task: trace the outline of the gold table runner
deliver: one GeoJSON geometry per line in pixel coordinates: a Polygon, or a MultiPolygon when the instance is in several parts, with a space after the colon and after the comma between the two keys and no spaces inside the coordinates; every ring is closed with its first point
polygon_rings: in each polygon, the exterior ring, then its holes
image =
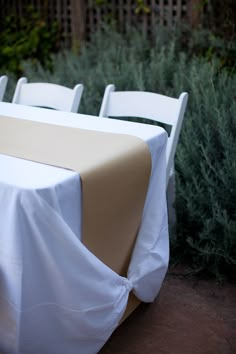
{"type": "Polygon", "coordinates": [[[127,271],[132,251],[136,238],[141,219],[151,171],[151,157],[146,143],[137,137],[120,134],[98,132],[31,121],[0,116],[0,153],[33,161],[73,170],[80,173],[82,184],[82,241],[91,252],[112,269],[120,275],[126,276],[127,271]]]}

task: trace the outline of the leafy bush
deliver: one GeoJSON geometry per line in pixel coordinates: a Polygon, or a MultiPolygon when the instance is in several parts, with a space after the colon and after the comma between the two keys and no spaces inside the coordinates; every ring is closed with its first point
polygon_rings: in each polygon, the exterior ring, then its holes
{"type": "Polygon", "coordinates": [[[0,34],[0,68],[4,71],[9,71],[20,75],[22,72],[22,68],[21,64],[22,60],[30,58],[34,63],[39,61],[41,63],[45,66],[50,66],[51,61],[50,54],[58,49],[59,27],[55,21],[49,29],[45,19],[41,18],[39,14],[30,7],[28,6],[25,17],[20,17],[13,13],[5,19],[5,22],[2,26],[3,29],[0,34]]]}
{"type": "Polygon", "coordinates": [[[223,6],[221,0],[199,0],[199,6],[203,8],[203,24],[204,28],[211,29],[213,33],[222,38],[228,40],[236,37],[236,25],[235,18],[236,8],[236,4],[235,0],[225,0],[223,6]]]}
{"type": "Polygon", "coordinates": [[[236,72],[235,60],[236,54],[236,36],[226,40],[222,37],[218,36],[211,31],[204,29],[199,29],[192,32],[190,28],[182,27],[182,31],[180,31],[179,36],[183,43],[182,44],[191,56],[195,55],[203,57],[210,62],[212,60],[215,58],[219,58],[220,68],[227,68],[229,71],[236,72]]]}
{"type": "Polygon", "coordinates": [[[176,97],[183,91],[188,91],[190,96],[176,157],[177,191],[176,205],[177,215],[177,237],[172,240],[172,259],[187,263],[195,269],[204,271],[218,277],[233,272],[236,262],[236,209],[235,205],[236,195],[236,147],[235,143],[236,133],[236,75],[222,69],[219,61],[213,57],[210,62],[204,58],[188,57],[184,52],[176,50],[180,45],[176,40],[161,36],[157,36],[154,42],[149,42],[138,32],[131,30],[126,38],[109,30],[95,35],[92,42],[83,46],[80,55],[70,52],[66,52],[54,55],[52,59],[53,71],[46,70],[40,65],[35,69],[30,62],[25,62],[23,66],[25,75],[32,81],[46,81],[59,83],[72,87],[77,83],[82,82],[85,86],[80,112],[98,115],[105,87],[108,83],[114,83],[118,90],[144,90],[156,92],[176,97]]]}

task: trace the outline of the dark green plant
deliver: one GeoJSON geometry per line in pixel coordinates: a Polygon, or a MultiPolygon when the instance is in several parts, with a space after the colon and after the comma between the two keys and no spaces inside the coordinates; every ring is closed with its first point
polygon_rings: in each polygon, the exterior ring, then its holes
{"type": "Polygon", "coordinates": [[[202,7],[203,15],[203,27],[209,29],[218,37],[223,38],[226,40],[231,40],[236,38],[236,24],[235,20],[236,14],[236,4],[235,0],[225,0],[222,4],[222,0],[199,0],[199,6],[202,7]]]}
{"type": "Polygon", "coordinates": [[[30,58],[34,62],[39,62],[45,66],[50,68],[51,59],[50,57],[51,53],[58,50],[59,26],[55,21],[49,28],[46,22],[38,13],[34,11],[32,7],[28,7],[25,17],[20,17],[13,13],[5,19],[5,23],[2,25],[3,29],[0,34],[0,67],[2,71],[6,70],[20,75],[22,72],[22,60],[30,58]]]}
{"type": "Polygon", "coordinates": [[[182,40],[185,47],[190,55],[195,55],[200,56],[206,58],[210,62],[217,57],[219,61],[221,68],[226,68],[230,71],[234,71],[235,73],[236,67],[235,63],[236,51],[236,36],[230,39],[226,40],[222,37],[220,37],[213,33],[213,32],[206,29],[198,29],[191,32],[189,28],[185,28],[180,35],[180,39],[182,40]]]}
{"type": "MultiPolygon", "coordinates": [[[[137,14],[143,13],[146,14],[150,12],[151,10],[149,6],[147,6],[144,0],[135,0],[135,9],[134,13],[137,14]]],[[[105,7],[109,5],[109,1],[107,0],[95,0],[95,5],[98,6],[105,6],[105,7]]]]}

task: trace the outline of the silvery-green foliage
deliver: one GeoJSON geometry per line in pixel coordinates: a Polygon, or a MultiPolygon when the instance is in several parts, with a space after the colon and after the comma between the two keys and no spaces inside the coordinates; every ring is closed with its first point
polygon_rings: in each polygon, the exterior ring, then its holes
{"type": "Polygon", "coordinates": [[[118,90],[146,90],[176,97],[183,91],[189,92],[189,99],[176,156],[176,171],[177,193],[176,200],[177,222],[177,234],[172,243],[172,258],[186,262],[196,269],[209,272],[217,277],[235,270],[236,260],[236,144],[236,74],[230,74],[220,66],[220,62],[212,57],[211,63],[203,58],[189,56],[186,52],[179,50],[178,36],[174,37],[162,36],[158,31],[156,37],[150,42],[140,33],[131,29],[126,37],[105,28],[101,33],[94,34],[92,41],[82,46],[79,53],[66,51],[53,56],[53,71],[47,71],[41,65],[36,66],[29,62],[24,62],[24,73],[30,81],[44,81],[58,83],[72,88],[76,83],[83,83],[85,87],[79,112],[97,115],[99,110],[106,85],[111,83],[115,84],[118,90]]]}
{"type": "Polygon", "coordinates": [[[236,100],[235,96],[236,82],[236,76],[229,76],[227,72],[218,71],[217,62],[206,63],[202,60],[196,59],[192,61],[188,76],[190,98],[184,126],[181,137],[181,141],[178,147],[176,159],[177,181],[177,194],[176,207],[178,218],[177,230],[178,234],[174,247],[178,257],[182,252],[182,258],[196,267],[200,270],[209,272],[218,276],[235,271],[236,261],[236,153],[236,100]]]}

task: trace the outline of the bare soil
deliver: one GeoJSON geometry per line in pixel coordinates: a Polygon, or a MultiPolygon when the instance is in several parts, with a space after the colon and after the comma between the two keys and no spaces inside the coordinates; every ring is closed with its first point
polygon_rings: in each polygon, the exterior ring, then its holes
{"type": "Polygon", "coordinates": [[[168,274],[164,282],[159,295],[153,304],[141,304],[137,310],[116,330],[100,352],[100,354],[204,354],[236,354],[236,283],[225,282],[220,284],[213,280],[199,279],[181,276],[180,272],[172,269],[168,274]]]}

